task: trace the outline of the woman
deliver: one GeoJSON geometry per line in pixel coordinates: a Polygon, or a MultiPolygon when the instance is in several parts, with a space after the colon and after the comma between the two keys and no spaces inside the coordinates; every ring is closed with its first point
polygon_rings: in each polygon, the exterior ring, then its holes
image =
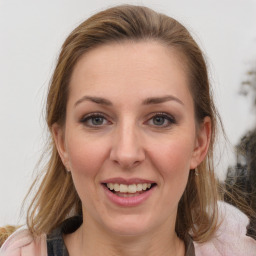
{"type": "Polygon", "coordinates": [[[39,188],[29,208],[27,219],[27,228],[16,231],[1,248],[1,255],[88,255],[230,255],[256,255],[256,244],[254,240],[246,236],[247,217],[237,210],[229,211],[230,207],[216,201],[221,199],[218,193],[213,167],[213,152],[218,116],[211,95],[205,62],[201,51],[186,29],[175,20],[144,7],[128,6],[118,6],[96,14],[77,27],[64,42],[48,93],[47,106],[47,122],[51,136],[51,156],[39,188]],[[221,223],[226,215],[230,219],[239,218],[239,223],[234,226],[228,221],[221,223]],[[229,231],[239,230],[232,236],[229,231]]]}

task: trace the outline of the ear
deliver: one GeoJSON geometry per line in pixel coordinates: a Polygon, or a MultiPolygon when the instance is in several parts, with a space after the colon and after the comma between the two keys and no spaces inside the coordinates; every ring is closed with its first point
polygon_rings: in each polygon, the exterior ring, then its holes
{"type": "Polygon", "coordinates": [[[65,139],[65,128],[56,123],[55,122],[52,126],[52,133],[56,147],[63,164],[66,168],[68,170],[70,170],[69,166],[68,155],[66,150],[65,139]]]}
{"type": "Polygon", "coordinates": [[[195,169],[204,159],[208,151],[209,146],[211,137],[211,120],[209,116],[205,117],[203,121],[199,126],[197,130],[197,133],[195,143],[195,147],[193,153],[192,159],[190,165],[190,169],[195,169]]]}

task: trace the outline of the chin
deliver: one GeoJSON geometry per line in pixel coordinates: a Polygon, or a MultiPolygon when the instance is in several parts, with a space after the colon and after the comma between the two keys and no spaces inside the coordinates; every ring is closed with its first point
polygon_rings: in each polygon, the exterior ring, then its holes
{"type": "Polygon", "coordinates": [[[113,232],[115,234],[119,236],[139,236],[148,232],[153,228],[152,226],[152,222],[146,221],[145,218],[141,218],[141,216],[133,218],[130,217],[132,216],[126,216],[128,217],[123,217],[119,219],[115,219],[113,225],[108,225],[108,227],[107,228],[113,232]]]}

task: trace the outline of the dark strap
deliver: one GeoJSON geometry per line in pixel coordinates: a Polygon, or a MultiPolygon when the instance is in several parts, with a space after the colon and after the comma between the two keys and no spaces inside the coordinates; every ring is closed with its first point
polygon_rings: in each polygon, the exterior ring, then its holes
{"type": "Polygon", "coordinates": [[[63,239],[63,234],[67,234],[72,233],[79,228],[79,227],[82,223],[82,217],[80,216],[75,216],[73,217],[68,219],[64,221],[60,227],[56,229],[50,234],[47,237],[47,248],[48,256],[69,256],[69,254],[63,239]]]}

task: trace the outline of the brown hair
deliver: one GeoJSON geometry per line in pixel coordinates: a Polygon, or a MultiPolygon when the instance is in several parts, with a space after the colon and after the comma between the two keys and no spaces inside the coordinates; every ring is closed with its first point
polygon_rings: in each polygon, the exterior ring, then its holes
{"type": "MultiPolygon", "coordinates": [[[[98,46],[115,42],[153,40],[172,48],[182,55],[186,65],[189,81],[189,88],[194,100],[196,120],[198,124],[207,116],[211,117],[212,129],[211,140],[209,150],[205,159],[198,167],[198,177],[193,170],[190,173],[187,186],[179,204],[176,225],[176,232],[182,239],[189,231],[195,241],[203,242],[209,239],[216,229],[218,217],[217,204],[219,197],[213,166],[213,153],[218,115],[213,103],[210,90],[206,65],[202,52],[185,27],[174,19],[145,7],[126,5],[121,5],[98,13],[82,23],[70,34],[64,43],[53,75],[48,94],[46,113],[46,118],[50,133],[53,124],[57,123],[61,125],[65,125],[65,120],[70,78],[75,65],[83,54],[98,46]]],[[[70,215],[81,214],[81,201],[77,194],[71,177],[65,168],[59,156],[52,137],[49,142],[50,158],[46,167],[44,175],[38,190],[29,207],[27,217],[27,224],[30,230],[34,234],[49,233],[70,215]]],[[[38,183],[36,179],[30,190],[38,183]]]]}

